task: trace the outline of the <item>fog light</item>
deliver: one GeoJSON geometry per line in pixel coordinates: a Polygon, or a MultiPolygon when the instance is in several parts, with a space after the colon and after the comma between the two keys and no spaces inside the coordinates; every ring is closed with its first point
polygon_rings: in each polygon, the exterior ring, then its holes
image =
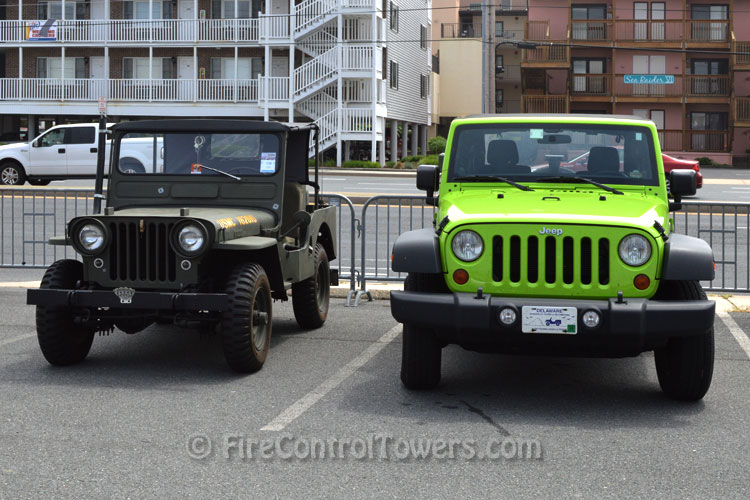
{"type": "Polygon", "coordinates": [[[468,272],[462,269],[457,269],[453,274],[453,278],[456,283],[460,285],[462,285],[468,282],[469,277],[468,272]]]}
{"type": "Polygon", "coordinates": [[[638,274],[634,279],[634,286],[639,290],[643,290],[647,289],[650,285],[650,280],[648,276],[644,274],[638,274]]]}
{"type": "Polygon", "coordinates": [[[182,260],[180,264],[181,269],[186,271],[191,269],[192,265],[190,261],[188,260],[182,260]]]}
{"type": "Polygon", "coordinates": [[[97,259],[94,259],[93,264],[96,269],[101,269],[104,265],[104,263],[103,259],[99,258],[95,258],[97,259]]]}
{"type": "Polygon", "coordinates": [[[582,320],[585,326],[589,328],[595,328],[599,326],[600,320],[600,315],[596,311],[590,310],[583,313],[582,320]]]}
{"type": "Polygon", "coordinates": [[[506,307],[501,310],[499,314],[499,319],[502,324],[509,326],[515,323],[517,319],[517,315],[516,311],[511,308],[506,307]]]}

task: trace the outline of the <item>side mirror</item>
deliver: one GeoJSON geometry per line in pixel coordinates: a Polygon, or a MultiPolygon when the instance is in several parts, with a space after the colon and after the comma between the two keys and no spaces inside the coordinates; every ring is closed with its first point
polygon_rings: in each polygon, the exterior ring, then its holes
{"type": "Polygon", "coordinates": [[[416,183],[418,189],[425,191],[431,197],[434,192],[438,190],[439,184],[439,168],[434,165],[420,165],[417,169],[416,183]]]}
{"type": "Polygon", "coordinates": [[[674,199],[674,203],[670,203],[670,210],[678,210],[682,208],[681,201],[682,196],[692,195],[696,195],[697,185],[696,172],[688,169],[675,169],[670,172],[670,190],[674,199]]]}
{"type": "Polygon", "coordinates": [[[438,156],[438,167],[441,172],[442,170],[444,159],[445,153],[440,153],[438,156]]]}

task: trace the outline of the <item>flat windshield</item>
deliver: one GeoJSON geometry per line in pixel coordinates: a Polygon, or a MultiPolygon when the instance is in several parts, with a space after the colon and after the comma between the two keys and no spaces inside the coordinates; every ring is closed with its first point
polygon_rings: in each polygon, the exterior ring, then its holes
{"type": "Polygon", "coordinates": [[[127,174],[190,175],[216,176],[230,174],[237,177],[274,175],[279,169],[279,138],[277,134],[239,133],[172,133],[162,134],[140,133],[127,133],[122,138],[119,145],[119,157],[118,168],[120,172],[127,174]]]}
{"type": "Polygon", "coordinates": [[[468,124],[457,127],[454,133],[448,177],[449,181],[459,179],[470,182],[472,176],[477,176],[475,182],[490,182],[486,176],[499,176],[519,182],[542,181],[546,178],[573,177],[583,177],[607,184],[658,185],[657,167],[654,158],[654,146],[650,129],[644,126],[569,124],[468,124]]]}

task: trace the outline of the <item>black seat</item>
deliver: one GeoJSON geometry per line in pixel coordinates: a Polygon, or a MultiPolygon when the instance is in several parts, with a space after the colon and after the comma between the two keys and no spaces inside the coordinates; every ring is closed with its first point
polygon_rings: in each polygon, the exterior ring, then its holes
{"type": "Polygon", "coordinates": [[[519,159],[518,151],[515,142],[510,140],[494,140],[489,143],[487,151],[487,162],[493,169],[493,173],[509,173],[513,174],[522,173],[530,173],[530,167],[517,164],[519,159]]]}
{"type": "Polygon", "coordinates": [[[612,147],[604,147],[599,146],[595,147],[592,147],[589,154],[587,169],[589,173],[609,175],[614,174],[618,174],[620,170],[620,162],[618,153],[616,148],[612,147]]]}

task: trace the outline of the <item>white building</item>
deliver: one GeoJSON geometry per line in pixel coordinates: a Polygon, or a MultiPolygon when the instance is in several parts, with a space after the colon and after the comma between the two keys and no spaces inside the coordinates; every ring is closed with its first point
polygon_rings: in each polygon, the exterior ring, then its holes
{"type": "Polygon", "coordinates": [[[156,117],[231,117],[293,121],[314,121],[320,126],[322,149],[336,147],[339,164],[349,156],[383,162],[424,149],[430,117],[431,35],[431,0],[97,0],[7,1],[0,9],[0,125],[3,132],[16,131],[26,121],[33,136],[41,119],[59,121],[89,121],[97,116],[100,97],[105,99],[110,120],[156,117]],[[400,151],[385,157],[386,142],[401,127],[400,151]]]}

